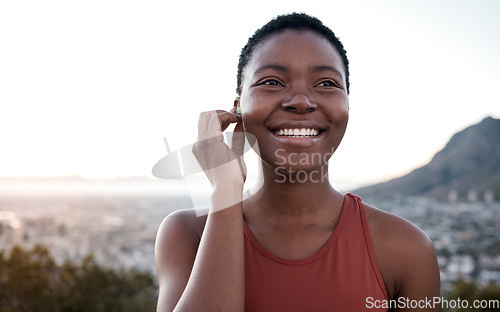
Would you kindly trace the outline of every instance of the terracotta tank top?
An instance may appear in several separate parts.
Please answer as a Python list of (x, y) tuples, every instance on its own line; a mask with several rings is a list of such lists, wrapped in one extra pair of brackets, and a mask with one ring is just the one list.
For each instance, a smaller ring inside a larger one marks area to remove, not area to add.
[(245, 243), (245, 312), (306, 312), (339, 311), (343, 312), (378, 311), (388, 311), (383, 309), (367, 308), (367, 303), (377, 300), (387, 300), (387, 295), (383, 281), (376, 262), (367, 221), (365, 207), (358, 196), (346, 193), (341, 214), (337, 226), (329, 239), (323, 247), (313, 255), (307, 258), (290, 260), (279, 257), (266, 250), (255, 238), (246, 224), (244, 225)]

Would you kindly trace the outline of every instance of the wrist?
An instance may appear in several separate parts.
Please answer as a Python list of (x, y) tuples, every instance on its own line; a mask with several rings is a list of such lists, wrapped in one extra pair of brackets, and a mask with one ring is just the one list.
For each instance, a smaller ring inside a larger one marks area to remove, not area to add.
[(242, 197), (244, 185), (243, 183), (226, 181), (228, 182), (220, 182), (213, 185), (213, 193), (211, 194), (222, 194), (227, 196), (229, 194), (240, 194)]
[(218, 211), (241, 204), (243, 200), (243, 185), (235, 183), (224, 183), (222, 184), (218, 184), (214, 186), (214, 189), (210, 199), (210, 212)]

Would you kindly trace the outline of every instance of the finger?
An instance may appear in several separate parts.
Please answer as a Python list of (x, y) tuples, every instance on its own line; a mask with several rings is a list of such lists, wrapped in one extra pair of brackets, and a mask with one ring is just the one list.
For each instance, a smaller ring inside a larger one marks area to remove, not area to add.
[(220, 140), (223, 140), (222, 135), (221, 123), (218, 115), (212, 115), (209, 122), (208, 126), (204, 135), (205, 138), (219, 137), (219, 135), (222, 139)]
[(214, 110), (215, 111), (202, 112), (200, 115), (198, 123), (198, 136), (199, 138), (204, 135), (207, 131), (208, 126), (211, 118), (212, 116), (217, 114), (218, 113)]
[[(209, 131), (211, 132), (221, 130), (219, 131), (224, 131), (231, 123), (235, 123), (238, 122), (239, 118), (236, 114), (231, 113), (223, 111), (222, 112), (217, 114), (217, 115), (212, 116), (212, 120), (210, 121), (209, 126), (207, 130), (207, 135)], [(216, 122), (218, 118), (218, 126)]]
[(217, 110), (201, 113), (200, 116), (198, 126), (198, 137), (200, 138), (205, 134), (211, 137), (215, 135), (220, 131), (224, 131), (229, 125), (229, 124), (237, 122), (240, 118), (239, 114), (231, 113), (221, 110)]
[(237, 115), (239, 114), (229, 112), (225, 112), (218, 115), (221, 127), (222, 132), (223, 131), (232, 123), (236, 123), (240, 120), (240, 116)]

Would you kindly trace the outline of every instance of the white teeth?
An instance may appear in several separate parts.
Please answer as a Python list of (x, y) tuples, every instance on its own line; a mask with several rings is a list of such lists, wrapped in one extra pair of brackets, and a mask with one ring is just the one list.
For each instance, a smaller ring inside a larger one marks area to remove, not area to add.
[(297, 129), (278, 129), (274, 131), (277, 134), (281, 136), (287, 136), (303, 138), (306, 137), (316, 136), (320, 133), (318, 129), (304, 128), (299, 128), (301, 129), (295, 128)]

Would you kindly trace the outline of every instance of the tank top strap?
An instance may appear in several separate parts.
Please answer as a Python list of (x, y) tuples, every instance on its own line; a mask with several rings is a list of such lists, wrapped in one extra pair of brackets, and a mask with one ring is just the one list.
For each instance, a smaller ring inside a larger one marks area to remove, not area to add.
[(356, 204), (354, 205), (357, 209), (356, 210), (361, 220), (363, 231), (365, 241), (371, 266), (376, 276), (378, 284), (383, 291), (386, 300), (388, 297), (384, 282), (377, 263), (374, 250), (372, 241), (367, 217), (366, 208), (364, 204), (359, 196), (351, 193), (346, 193), (345, 195), (354, 200)]

